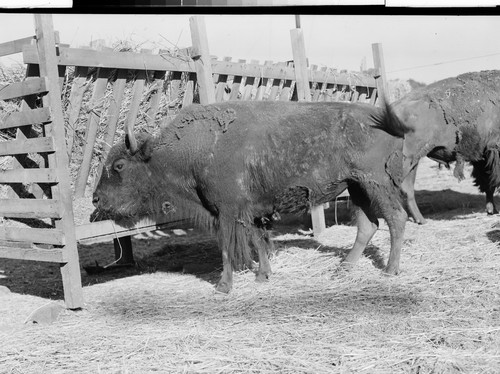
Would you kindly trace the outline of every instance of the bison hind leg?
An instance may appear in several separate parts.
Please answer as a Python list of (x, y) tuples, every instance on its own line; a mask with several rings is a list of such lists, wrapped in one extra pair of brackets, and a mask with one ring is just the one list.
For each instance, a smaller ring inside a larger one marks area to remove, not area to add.
[(269, 277), (272, 273), (269, 259), (269, 255), (274, 247), (272, 242), (268, 231), (263, 229), (254, 229), (250, 237), (250, 241), (252, 246), (257, 249), (259, 263), (259, 267), (256, 273), (256, 282), (264, 282), (269, 280)]
[(357, 234), (355, 242), (353, 246), (341, 263), (341, 269), (351, 270), (358, 261), (369, 242), (377, 230), (379, 225), (377, 217), (371, 208), (371, 204), (370, 200), (363, 190), (357, 185), (351, 184), (348, 188), (353, 204), (355, 207), (355, 212), (357, 227)]

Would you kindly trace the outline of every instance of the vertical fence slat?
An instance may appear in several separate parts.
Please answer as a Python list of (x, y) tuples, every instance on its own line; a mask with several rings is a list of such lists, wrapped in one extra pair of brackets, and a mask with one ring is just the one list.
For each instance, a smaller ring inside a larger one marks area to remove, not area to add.
[(307, 66), (307, 61), (302, 29), (297, 28), (290, 31), (292, 46), (292, 51), (294, 63), (295, 77), (295, 89), (298, 101), (310, 101), (311, 97), (310, 93), (309, 76)]
[[(235, 75), (233, 78), (233, 82), (231, 87), (231, 91), (229, 100), (238, 100), (239, 98), (240, 91), (240, 87), (243, 82), (243, 76), (241, 75)], [(246, 59), (239, 59), (238, 62), (242, 64), (246, 63)]]
[[(383, 54), (382, 43), (373, 43), (372, 47), (374, 66), (377, 72), (375, 78), (378, 92), (378, 96), (385, 98), (389, 101), (389, 93), (387, 83), (385, 67), (385, 63)], [(376, 100), (375, 104), (379, 104), (380, 100)]]
[[(281, 79), (275, 78), (274, 77), (272, 84), (270, 93), (269, 98), (270, 101), (274, 101), (278, 100), (278, 95), (281, 84)], [(277, 66), (285, 66), (285, 63), (281, 62), (277, 63)]]
[(56, 171), (59, 184), (52, 188), (52, 194), (57, 193), (61, 207), (62, 219), (56, 222), (56, 228), (61, 229), (64, 233), (66, 244), (62, 255), (66, 261), (61, 267), (61, 272), (63, 281), (65, 302), (68, 308), (79, 308), (83, 306), (83, 296), (75, 230), (69, 176), (67, 168), (68, 163), (65, 138), (63, 110), (61, 102), (61, 92), (59, 88), (57, 62), (57, 58), (54, 47), (55, 46), (52, 16), (44, 14), (35, 14), (35, 26), (37, 38), (37, 46), (40, 59), (40, 70), (43, 75), (48, 77), (49, 85), (49, 91), (43, 102), (50, 105), (53, 121), (50, 127), (51, 134), (54, 138), (56, 152), (49, 157), (49, 162), (55, 161)]
[[(310, 87), (311, 91), (311, 101), (313, 102), (317, 102), (320, 94), (321, 84), (314, 78), (312, 82)], [(318, 70), (318, 66), (313, 64), (312, 66), (311, 64), (311, 73), (312, 77), (315, 77), (314, 73)]]
[(182, 78), (182, 72), (179, 72), (175, 71), (170, 73), (169, 98), (169, 106), (175, 106), (179, 99), (181, 94)]
[[(102, 161), (105, 161), (110, 150), (114, 142), (120, 111), (125, 89), (127, 77), (127, 70), (119, 69), (116, 74), (116, 78), (112, 85), (112, 96), (111, 96), (107, 114), (106, 131), (103, 141), (102, 156)], [(96, 180), (99, 180), (104, 166), (104, 162), (100, 162), (98, 167)]]
[[(262, 77), (259, 81), (259, 85), (258, 86), (256, 95), (255, 100), (260, 101), (260, 100), (264, 100), (264, 96), (266, 92), (269, 81), (269, 79), (267, 78)], [(272, 65), (272, 61), (268, 60), (264, 62), (264, 67)]]
[[(163, 91), (163, 87), (166, 75), (166, 71), (155, 71), (153, 75), (153, 81), (151, 89), (152, 91), (150, 101), (150, 105), (146, 113), (147, 117), (147, 124), (152, 126), (155, 122), (157, 113), (158, 113), (161, 96)], [(163, 53), (166, 51), (160, 50), (159, 53)]]
[(322, 67), (321, 70), (322, 71), (326, 73), (325, 76), (325, 80), (321, 85), (321, 86), (319, 90), (319, 95), (317, 99), (317, 101), (321, 102), (326, 101), (326, 92), (328, 84), (327, 81), (330, 70), (326, 67)]
[(211, 62), (211, 58), (209, 53), (208, 40), (204, 18), (199, 16), (189, 18), (193, 47), (193, 57), (197, 78), (197, 82), (199, 89), (200, 103), (204, 104), (215, 103), (215, 94), (213, 82)]
[(73, 147), (76, 127), (79, 116), (85, 90), (87, 86), (87, 79), (88, 67), (75, 67), (74, 76), (69, 99), (69, 105), (67, 110), (68, 114), (67, 143), (68, 160), (70, 161)]
[[(245, 80), (245, 84), (243, 89), (242, 100), (250, 100), (252, 96), (252, 93), (256, 84), (259, 82), (260, 78), (252, 76), (247, 76)], [(260, 62), (257, 60), (251, 60), (250, 64), (257, 64)]]
[(185, 107), (192, 104), (193, 103), (194, 95), (194, 91), (196, 80), (196, 73), (189, 73), (188, 75), (188, 79), (186, 83), (185, 89), (182, 106)]
[(102, 109), (96, 110), (103, 105), (104, 97), (111, 69), (105, 68), (100, 68), (97, 72), (97, 77), (94, 86), (93, 94), (90, 103), (91, 110), (86, 125), (86, 133), (84, 150), (82, 159), (75, 184), (75, 196), (79, 198), (84, 196), (88, 178), (90, 171), (95, 142), (96, 140), (99, 122), (102, 113)]
[[(216, 86), (215, 99), (216, 102), (220, 102), (224, 101), (225, 92), (229, 76), (225, 74), (219, 74)], [(223, 61), (229, 62), (233, 59), (230, 57), (225, 57), (224, 56)]]

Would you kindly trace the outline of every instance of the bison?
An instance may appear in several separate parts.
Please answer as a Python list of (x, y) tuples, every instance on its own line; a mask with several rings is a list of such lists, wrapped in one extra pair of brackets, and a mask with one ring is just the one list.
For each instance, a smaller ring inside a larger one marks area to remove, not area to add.
[(216, 289), (227, 293), (232, 288), (232, 271), (252, 264), (252, 249), (258, 251), (259, 263), (256, 280), (266, 280), (271, 272), (267, 253), (272, 247), (266, 223), (286, 212), (305, 213), (310, 207), (330, 201), (347, 188), (356, 207), (357, 235), (354, 246), (343, 261), (343, 266), (349, 268), (357, 261), (378, 227), (378, 212), (387, 221), (391, 236), (391, 250), (385, 273), (398, 274), (400, 253), (407, 214), (403, 208), (400, 187), (403, 177), (403, 136), (407, 130), (388, 108), (382, 109), (365, 104), (336, 103), (252, 102), (235, 101), (211, 105), (193, 105), (185, 108), (155, 137), (141, 133), (136, 139), (129, 128), (125, 141), (114, 146), (110, 151), (93, 197), (96, 208), (116, 220), (175, 211), (178, 217), (193, 218), (198, 227), (214, 230), (223, 259), (222, 275)]
[(472, 175), (476, 186), (486, 195), (486, 210), (488, 214), (498, 213), (493, 197), (495, 190), (500, 184), (500, 70), (468, 73), (439, 81), (411, 92), (391, 106), (401, 121), (411, 128), (404, 141), (405, 169), (408, 175), (403, 182), (402, 188), (407, 196), (407, 206), (410, 214), (417, 223), (424, 224), (425, 220), (418, 208), (414, 194), (414, 185), (418, 160), (426, 156), (449, 167), (450, 162), (456, 161), (454, 175), (460, 180), (464, 178), (463, 170), (465, 162), (470, 162), (473, 167)]

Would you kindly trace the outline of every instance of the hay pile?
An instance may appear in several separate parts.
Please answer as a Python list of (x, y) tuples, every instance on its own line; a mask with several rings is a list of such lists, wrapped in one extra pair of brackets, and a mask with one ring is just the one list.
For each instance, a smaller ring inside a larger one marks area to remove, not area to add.
[[(228, 295), (216, 294), (212, 285), (191, 275), (159, 272), (126, 278), (85, 288), (86, 307), (80, 312), (64, 312), (53, 325), (21, 325), (25, 317), (42, 302), (37, 298), (12, 294), (1, 296), (0, 314), (7, 317), (0, 324), (0, 340), (9, 342), (0, 346), (0, 366), (3, 372), (23, 373), (104, 372), (138, 373), (153, 372), (178, 373), (261, 373), (269, 372), (292, 373), (444, 373), (467, 372), (497, 373), (500, 366), (500, 295), (498, 291), (498, 269), (500, 265), (500, 230), (493, 226), (499, 218), (477, 213), (461, 216), (456, 212), (453, 220), (432, 216), (424, 227), (408, 223), (402, 258), (402, 274), (396, 277), (385, 277), (373, 264), (377, 258), (386, 257), (389, 244), (388, 227), (383, 223), (369, 250), (371, 260), (364, 258), (352, 273), (336, 273), (340, 257), (352, 244), (356, 228), (339, 225), (328, 229), (315, 241), (299, 235), (280, 237), (288, 244), (271, 260), (274, 273), (269, 283), (257, 285), (251, 272), (236, 273), (234, 291)], [(7, 307), (16, 302), (16, 312)]]

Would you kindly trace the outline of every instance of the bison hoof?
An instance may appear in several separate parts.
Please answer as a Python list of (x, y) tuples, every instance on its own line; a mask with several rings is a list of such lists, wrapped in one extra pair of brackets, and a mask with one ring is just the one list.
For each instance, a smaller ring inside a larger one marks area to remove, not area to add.
[(258, 273), (257, 272), (256, 277), (255, 281), (260, 283), (263, 282), (267, 282), (269, 279), (270, 274), (268, 273)]
[(219, 282), (216, 287), (216, 291), (221, 293), (228, 294), (230, 291), (232, 287), (228, 284), (225, 282)]
[(488, 215), (491, 215), (498, 214), (498, 210), (490, 203), (489, 202), (486, 206), (486, 210)]
[(347, 275), (355, 266), (355, 263), (349, 262), (341, 262), (337, 268), (335, 269), (331, 278), (334, 279)]
[(397, 266), (393, 266), (389, 265), (385, 267), (383, 271), (385, 275), (391, 276), (395, 276), (399, 274), (400, 272), (399, 267)]

